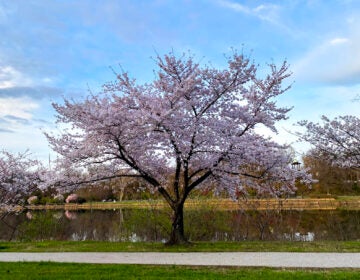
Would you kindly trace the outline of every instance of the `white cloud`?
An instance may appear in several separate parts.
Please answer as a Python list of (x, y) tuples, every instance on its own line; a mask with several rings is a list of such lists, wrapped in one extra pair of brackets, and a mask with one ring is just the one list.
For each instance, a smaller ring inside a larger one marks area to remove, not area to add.
[(267, 21), (275, 24), (279, 24), (279, 18), (280, 6), (272, 4), (269, 4), (265, 5), (260, 5), (253, 9), (254, 12), (256, 16), (265, 21)]
[(40, 160), (46, 163), (49, 156), (51, 152), (48, 147), (48, 143), (45, 136), (41, 132), (41, 130), (31, 126), (24, 126), (21, 130), (11, 131), (8, 132), (4, 131), (2, 132), (0, 127), (1, 138), (0, 139), (0, 149), (4, 149), (8, 151), (16, 153), (19, 152), (23, 152), (28, 149), (31, 153), (31, 156)]
[(345, 84), (356, 84), (360, 83), (360, 60), (359, 56), (360, 50), (360, 37), (358, 32), (351, 32), (348, 36), (334, 37), (325, 40), (303, 55), (303, 57), (296, 62), (293, 68), (294, 76), (297, 81), (313, 82), (318, 83)]
[(331, 40), (330, 39), (330, 44), (332, 45), (336, 45), (348, 43), (349, 41), (349, 39), (347, 38), (335, 38)]
[(265, 4), (259, 5), (253, 8), (243, 5), (239, 3), (227, 0), (219, 0), (218, 3), (222, 6), (230, 9), (236, 12), (239, 12), (254, 16), (264, 21), (271, 22), (271, 23), (279, 25), (279, 13), (281, 9), (282, 8), (278, 5), (272, 4)]
[(41, 105), (28, 97), (12, 98), (8, 97), (4, 98), (0, 98), (0, 150), (3, 149), (13, 152), (22, 152), (28, 149), (32, 153), (32, 157), (37, 158), (45, 162), (50, 153), (47, 140), (41, 131), (50, 125), (41, 120), (37, 119), (36, 115), (41, 108)]
[(32, 119), (33, 111), (40, 107), (39, 106), (39, 105), (30, 99), (25, 97), (21, 97), (23, 98), (0, 98), (0, 117), (3, 117), (9, 115), (14, 116), (19, 118), (28, 119), (28, 120)]
[(251, 9), (244, 5), (242, 5), (238, 3), (233, 2), (225, 0), (220, 0), (219, 3), (219, 4), (223, 6), (231, 9), (237, 12), (241, 12), (249, 14), (251, 13)]
[(18, 85), (23, 86), (29, 86), (33, 84), (32, 80), (13, 67), (11, 66), (0, 66), (0, 89), (6, 88), (10, 88)]

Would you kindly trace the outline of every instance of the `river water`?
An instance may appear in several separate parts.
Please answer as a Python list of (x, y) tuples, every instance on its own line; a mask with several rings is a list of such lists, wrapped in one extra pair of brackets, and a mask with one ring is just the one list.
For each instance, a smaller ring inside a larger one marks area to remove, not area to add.
[[(221, 211), (213, 210), (191, 210), (185, 211), (185, 233), (191, 241), (230, 241), (253, 240), (315, 241), (324, 240), (360, 240), (360, 212), (347, 210), (340, 211), (336, 210), (318, 211), (275, 211), (271, 210), (265, 211)], [(0, 221), (0, 240), (6, 241), (13, 240), (31, 241), (36, 240), (83, 240), (120, 241), (156, 241), (165, 242), (170, 230), (170, 213), (164, 210), (134, 209), (116, 209), (112, 210), (58, 211), (35, 211), (12, 214)]]

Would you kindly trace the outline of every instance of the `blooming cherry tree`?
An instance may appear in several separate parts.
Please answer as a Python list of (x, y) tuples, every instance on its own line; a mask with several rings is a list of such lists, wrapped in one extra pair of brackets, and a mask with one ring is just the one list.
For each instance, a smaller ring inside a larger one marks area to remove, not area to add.
[(3, 210), (11, 210), (13, 206), (19, 205), (25, 202), (24, 198), (32, 192), (40, 181), (40, 176), (42, 171), (40, 163), (38, 161), (30, 159), (28, 153), (13, 154), (6, 151), (0, 151), (0, 208)]
[(101, 94), (89, 96), (86, 100), (78, 102), (67, 100), (62, 104), (53, 104), (57, 112), (58, 122), (67, 127), (60, 135), (46, 135), (54, 151), (61, 155), (61, 175), (65, 186), (69, 186), (122, 176), (139, 177), (143, 179), (151, 190), (162, 195), (173, 211), (172, 226), (169, 244), (188, 242), (184, 233), (183, 218), (184, 203), (192, 190), (210, 183), (218, 190), (226, 190), (235, 197), (240, 194), (246, 194), (247, 188), (255, 189), (260, 193), (277, 196), (294, 190), (295, 179), (300, 177), (307, 179), (304, 173), (290, 168), (291, 159), (286, 152), (286, 148), (257, 133), (254, 129), (258, 126), (264, 126), (276, 132), (275, 123), (284, 119), (291, 108), (280, 108), (273, 100), (289, 88), (282, 88), (282, 82), (289, 77), (288, 66), (284, 62), (279, 68), (271, 64), (269, 74), (264, 78), (258, 77), (256, 66), (245, 56), (234, 53), (228, 60), (228, 68), (220, 70), (195, 63), (193, 57), (184, 55), (179, 58), (171, 53), (162, 57), (157, 57), (156, 62), (158, 67), (157, 76), (152, 83), (139, 84), (124, 72), (117, 74), (117, 81), (105, 85)]
[(305, 121), (299, 123), (306, 128), (306, 132), (300, 135), (301, 138), (307, 141), (314, 146), (314, 153), (319, 155), (326, 159), (331, 163), (339, 166), (351, 168), (356, 170), (360, 170), (360, 119), (355, 116), (341, 116), (331, 120), (324, 116), (322, 118), (323, 123), (321, 124)]

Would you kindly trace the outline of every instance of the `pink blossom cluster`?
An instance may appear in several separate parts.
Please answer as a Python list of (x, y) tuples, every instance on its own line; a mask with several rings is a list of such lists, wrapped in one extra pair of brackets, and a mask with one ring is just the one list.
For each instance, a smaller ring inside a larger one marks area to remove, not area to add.
[(65, 201), (67, 203), (77, 203), (79, 199), (78, 195), (73, 193), (73, 194), (68, 195)]
[(64, 130), (60, 136), (46, 135), (53, 149), (62, 156), (59, 176), (70, 185), (80, 182), (89, 182), (121, 176), (137, 176), (143, 178), (151, 189), (159, 191), (170, 204), (186, 198), (189, 192), (207, 182), (215, 182), (214, 186), (228, 190), (230, 194), (246, 193), (247, 187), (257, 188), (260, 193), (267, 193), (275, 196), (294, 191), (294, 183), (297, 178), (301, 178), (308, 182), (309, 178), (305, 173), (290, 168), (291, 159), (287, 152), (286, 147), (256, 133), (255, 127), (264, 126), (276, 132), (275, 122), (286, 119), (290, 109), (277, 106), (274, 99), (285, 92), (289, 87), (282, 88), (282, 82), (289, 77), (288, 66), (285, 62), (279, 68), (271, 63), (269, 75), (261, 79), (257, 74), (257, 66), (244, 56), (234, 53), (228, 60), (228, 69), (219, 70), (197, 64), (191, 56), (178, 58), (172, 54), (157, 58), (158, 70), (156, 80), (149, 84), (138, 84), (125, 73), (118, 74), (116, 82), (105, 85), (103, 94), (89, 96), (86, 100), (77, 102), (66, 100), (63, 105), (54, 104), (58, 116), (58, 122), (71, 125), (72, 129)]

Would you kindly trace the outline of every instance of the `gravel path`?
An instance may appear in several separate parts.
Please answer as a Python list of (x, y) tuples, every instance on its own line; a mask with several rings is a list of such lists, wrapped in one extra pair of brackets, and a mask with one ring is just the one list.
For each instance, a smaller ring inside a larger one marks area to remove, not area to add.
[(270, 267), (325, 268), (360, 268), (360, 253), (289, 253), (267, 252), (242, 252), (220, 253), (152, 253), (148, 252), (144, 253), (68, 253), (0, 253), (0, 262), (16, 262), (20, 261), (35, 262), (44, 261), (61, 262), (84, 263), (94, 263), (141, 264), (170, 265), (221, 266)]

